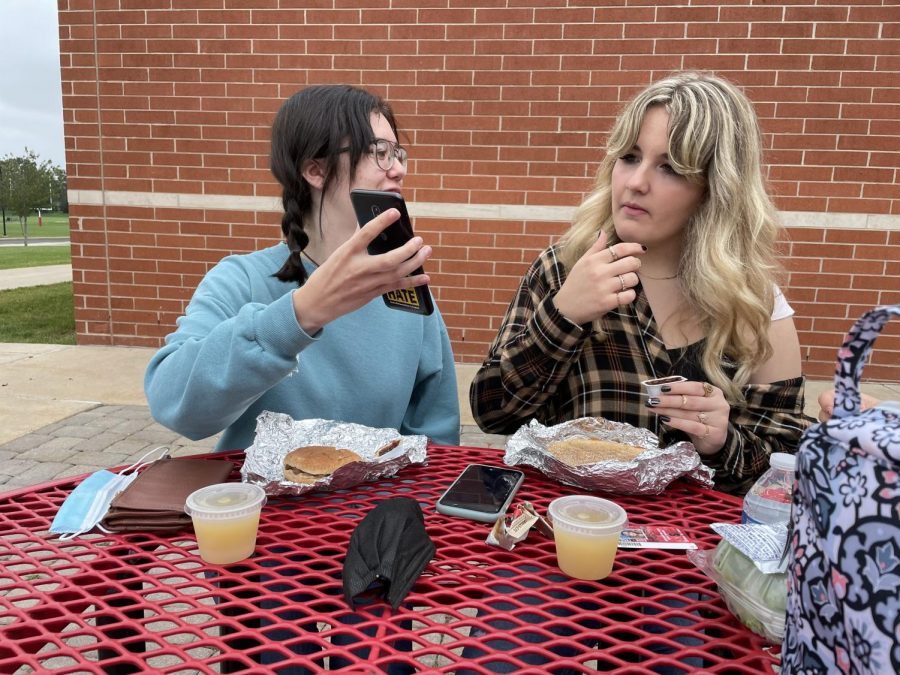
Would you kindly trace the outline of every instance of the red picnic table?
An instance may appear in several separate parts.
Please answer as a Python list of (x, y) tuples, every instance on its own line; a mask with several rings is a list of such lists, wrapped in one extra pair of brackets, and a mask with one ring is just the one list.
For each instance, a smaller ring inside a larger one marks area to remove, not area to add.
[[(0, 494), (0, 673), (37, 672), (263, 672), (292, 666), (360, 672), (513, 672), (552, 672), (557, 669), (639, 672), (770, 672), (777, 661), (763, 640), (742, 626), (727, 609), (713, 583), (678, 550), (619, 550), (611, 577), (595, 582), (568, 579), (557, 567), (553, 542), (534, 531), (510, 552), (484, 543), (490, 526), (436, 513), (434, 502), (469, 462), (503, 464), (500, 450), (429, 445), (427, 464), (408, 466), (396, 476), (334, 492), (315, 492), (296, 497), (271, 497), (263, 509), (255, 555), (242, 563), (219, 567), (202, 562), (192, 533), (90, 535), (63, 542), (47, 531), (55, 513), (80, 476)], [(437, 553), (397, 611), (380, 599), (352, 610), (343, 599), (341, 570), (351, 533), (359, 521), (380, 501), (398, 495), (418, 500)], [(677, 525), (702, 548), (712, 548), (719, 541), (709, 524), (739, 521), (741, 501), (679, 480), (659, 496), (604, 495), (623, 505), (633, 525)], [(525, 467), (526, 479), (515, 501), (528, 500), (543, 514), (554, 497), (579, 491)], [(208, 455), (234, 461), (232, 479), (238, 481), (243, 452)]]

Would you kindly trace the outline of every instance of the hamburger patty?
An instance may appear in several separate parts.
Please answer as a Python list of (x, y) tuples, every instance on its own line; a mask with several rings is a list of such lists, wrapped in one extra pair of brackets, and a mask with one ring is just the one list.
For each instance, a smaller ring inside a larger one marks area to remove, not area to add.
[(285, 456), (284, 463), (284, 476), (286, 480), (299, 483), (309, 483), (314, 482), (320, 478), (331, 474), (340, 467), (351, 462), (358, 461), (362, 459), (357, 453), (347, 449), (342, 449), (331, 446), (307, 446), (294, 449)]

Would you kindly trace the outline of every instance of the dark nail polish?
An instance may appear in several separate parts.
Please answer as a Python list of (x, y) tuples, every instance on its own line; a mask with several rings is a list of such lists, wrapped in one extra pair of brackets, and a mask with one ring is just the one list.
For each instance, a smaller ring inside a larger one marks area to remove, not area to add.
[(661, 391), (666, 393), (671, 392), (671, 386), (667, 385), (663, 385), (661, 388)]
[(661, 422), (666, 423), (668, 423), (669, 422), (671, 418), (667, 416), (659, 416), (658, 418)]
[(641, 247), (643, 251), (647, 251), (648, 250), (646, 246), (642, 245), (642, 247)]
[(653, 407), (657, 406), (661, 402), (659, 398), (653, 397), (649, 397), (646, 403), (647, 408), (648, 407)]

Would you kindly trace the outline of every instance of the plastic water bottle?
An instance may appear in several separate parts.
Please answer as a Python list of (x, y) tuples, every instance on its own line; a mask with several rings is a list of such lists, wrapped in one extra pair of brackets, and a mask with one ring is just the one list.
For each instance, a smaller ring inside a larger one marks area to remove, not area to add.
[(764, 523), (768, 524), (787, 523), (790, 518), (792, 495), (796, 469), (796, 456), (785, 453), (773, 453), (770, 457), (770, 467), (755, 483), (744, 498), (741, 522), (755, 524)]

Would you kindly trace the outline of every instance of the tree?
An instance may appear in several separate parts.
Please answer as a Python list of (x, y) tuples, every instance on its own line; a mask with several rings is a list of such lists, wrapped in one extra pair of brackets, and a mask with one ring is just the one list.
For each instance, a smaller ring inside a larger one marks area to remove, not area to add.
[(50, 210), (68, 213), (67, 186), (67, 176), (65, 170), (53, 165), (50, 172)]
[(41, 161), (36, 153), (26, 147), (24, 156), (8, 155), (0, 161), (2, 168), (2, 179), (0, 189), (0, 202), (4, 210), (4, 227), (6, 209), (17, 215), (21, 226), (25, 245), (28, 246), (28, 217), (38, 208), (46, 209), (54, 204), (54, 185), (58, 191), (65, 183), (65, 172), (54, 166), (49, 160)]

